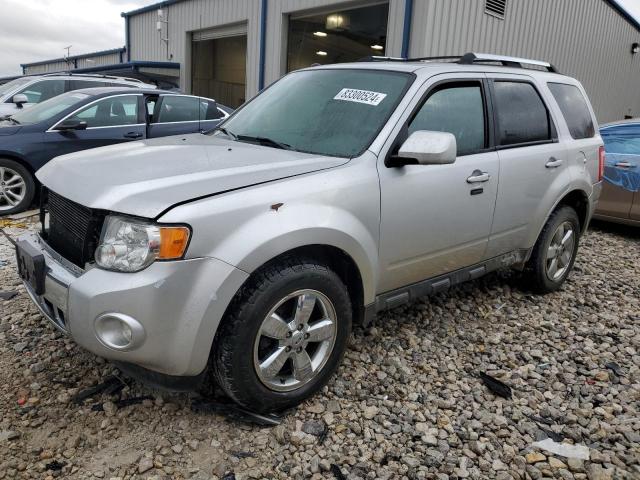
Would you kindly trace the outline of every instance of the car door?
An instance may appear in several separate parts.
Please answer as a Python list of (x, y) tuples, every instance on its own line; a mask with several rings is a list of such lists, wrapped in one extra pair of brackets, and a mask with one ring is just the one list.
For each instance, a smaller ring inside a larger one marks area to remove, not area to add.
[(422, 87), (416, 108), (409, 113), (398, 137), (391, 140), (388, 152), (391, 156), (412, 132), (422, 130), (451, 132), (457, 140), (457, 158), (454, 164), (434, 165), (408, 165), (401, 167), (387, 167), (383, 156), (378, 165), (380, 180), (381, 200), (380, 251), (381, 266), (379, 291), (384, 292), (481, 262), (484, 258), (496, 199), (499, 170), (497, 154), (491, 147), (488, 95), (485, 78), (476, 74), (436, 75)]
[(636, 123), (602, 126), (600, 131), (605, 147), (605, 164), (603, 189), (597, 207), (597, 214), (622, 219), (630, 219), (632, 214), (638, 216), (637, 207), (634, 211), (634, 200), (639, 196), (640, 184), (640, 124)]
[[(58, 122), (47, 131), (45, 139), (50, 148), (55, 150), (55, 156), (82, 150), (146, 138), (146, 127), (142, 113), (142, 94), (119, 94), (101, 98), (81, 107)], [(62, 131), (56, 130), (56, 126), (65, 121), (73, 121), (86, 122), (87, 128), (83, 130), (68, 130)]]
[(500, 165), (500, 181), (487, 255), (493, 257), (517, 250), (532, 247), (548, 213), (570, 183), (571, 179), (566, 142), (570, 141), (565, 137), (559, 139), (555, 125), (554, 112), (548, 107), (549, 97), (544, 97), (541, 89), (532, 78), (526, 75), (487, 73), (491, 88), (494, 111), (495, 139)]
[(150, 138), (198, 132), (209, 130), (215, 127), (225, 115), (217, 106), (213, 100), (193, 96), (181, 95), (161, 95), (153, 107), (153, 112), (148, 129), (148, 134)]

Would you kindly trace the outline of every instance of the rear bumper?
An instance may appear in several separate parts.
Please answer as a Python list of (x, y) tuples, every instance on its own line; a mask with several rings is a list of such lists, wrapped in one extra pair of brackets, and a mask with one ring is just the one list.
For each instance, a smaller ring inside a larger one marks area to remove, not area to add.
[[(217, 259), (203, 258), (170, 262), (156, 262), (143, 271), (131, 274), (106, 271), (98, 268), (75, 272), (51, 251), (38, 235), (28, 234), (19, 239), (28, 241), (44, 254), (47, 272), (44, 295), (36, 295), (29, 286), (25, 285), (32, 299), (46, 318), (58, 329), (70, 335), (79, 345), (104, 358), (138, 367), (127, 369), (134, 374), (149, 370), (149, 375), (135, 375), (148, 380), (155, 375), (174, 377), (196, 377), (205, 370), (214, 336), (228, 304), (247, 277), (246, 273)], [(112, 313), (134, 320), (142, 329), (134, 332), (133, 348), (113, 349), (98, 335), (96, 319)], [(168, 382), (151, 382), (160, 385)]]
[(603, 187), (603, 181), (594, 184), (590, 197), (589, 195), (589, 210), (587, 220), (585, 227), (582, 231), (586, 231), (588, 227), (590, 222), (594, 215), (597, 207), (597, 203), (600, 197)]

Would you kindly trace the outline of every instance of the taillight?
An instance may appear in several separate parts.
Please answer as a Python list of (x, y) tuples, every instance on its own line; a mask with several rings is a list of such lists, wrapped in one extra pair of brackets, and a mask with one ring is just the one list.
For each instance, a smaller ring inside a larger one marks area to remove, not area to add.
[(604, 173), (605, 161), (605, 151), (604, 146), (600, 146), (598, 152), (598, 181), (602, 181)]

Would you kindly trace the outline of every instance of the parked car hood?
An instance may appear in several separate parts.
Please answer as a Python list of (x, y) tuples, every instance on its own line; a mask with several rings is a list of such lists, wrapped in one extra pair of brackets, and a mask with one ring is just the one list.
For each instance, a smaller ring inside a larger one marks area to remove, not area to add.
[(347, 162), (347, 159), (314, 155), (266, 147), (199, 134), (190, 134), (128, 143), (93, 149), (57, 157), (48, 163), (37, 172), (36, 176), (46, 187), (67, 198), (87, 207), (107, 210), (149, 218), (154, 218), (175, 204), (197, 198), (283, 178), (338, 166)]
[(12, 135), (18, 132), (21, 128), (21, 126), (10, 123), (12, 122), (6, 121), (1, 121), (0, 119), (0, 136), (5, 136)]

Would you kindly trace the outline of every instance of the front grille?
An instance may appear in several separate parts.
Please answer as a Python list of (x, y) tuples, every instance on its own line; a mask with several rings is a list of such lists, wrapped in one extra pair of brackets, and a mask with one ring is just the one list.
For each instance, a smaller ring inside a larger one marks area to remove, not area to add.
[(49, 214), (49, 227), (45, 234), (48, 245), (62, 256), (79, 267), (84, 268), (86, 263), (92, 260), (99, 241), (100, 233), (104, 219), (104, 213), (83, 206), (59, 195), (49, 189), (45, 195), (45, 200), (41, 208), (46, 208)]

